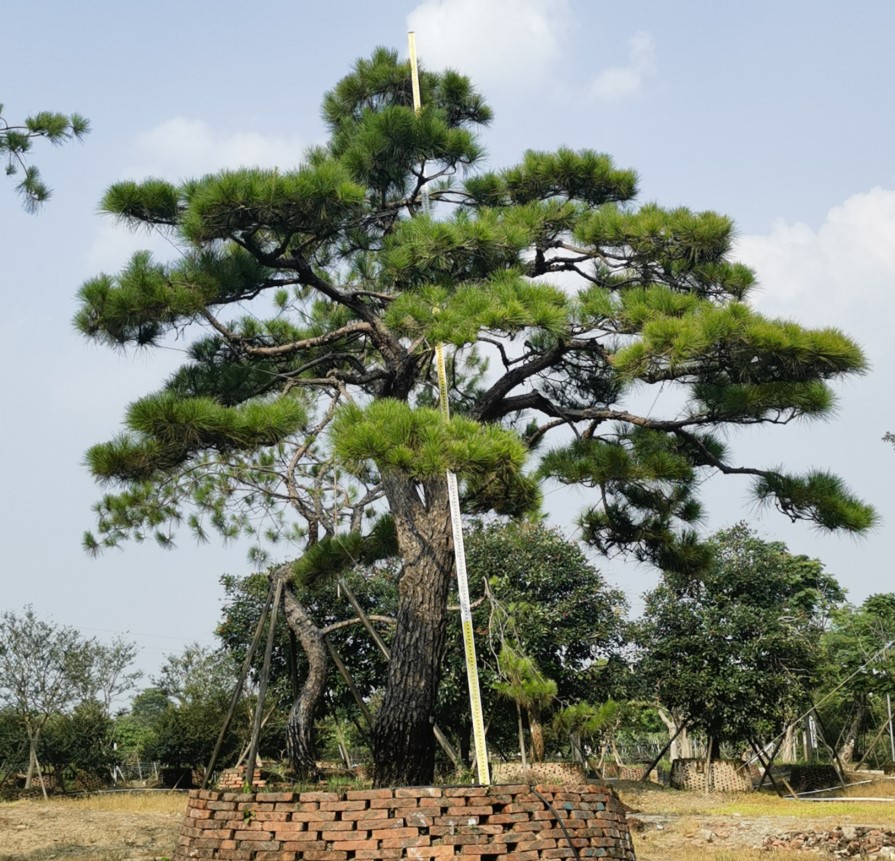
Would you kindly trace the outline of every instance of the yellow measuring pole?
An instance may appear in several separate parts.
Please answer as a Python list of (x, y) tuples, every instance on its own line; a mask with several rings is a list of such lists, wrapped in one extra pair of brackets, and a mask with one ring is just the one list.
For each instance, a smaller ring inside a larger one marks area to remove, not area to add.
[[(447, 478), (462, 630), (464, 646), (478, 780), (481, 785), (490, 785), (490, 777), (473, 630), (457, 479), (454, 473), (448, 469)], [(439, 343), (436, 347), (436, 360), (441, 410), (445, 420), (449, 419), (448, 389), (443, 344)], [(421, 106), (415, 39), (415, 34), (411, 31), (408, 35), (409, 48), (412, 76), (412, 90), (415, 110), (419, 113)]]

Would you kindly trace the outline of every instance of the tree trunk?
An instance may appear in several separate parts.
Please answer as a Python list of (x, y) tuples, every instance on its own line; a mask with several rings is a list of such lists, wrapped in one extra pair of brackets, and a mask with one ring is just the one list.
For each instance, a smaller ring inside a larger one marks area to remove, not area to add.
[(780, 750), (779, 758), (781, 762), (789, 763), (793, 763), (797, 761), (796, 744), (797, 740), (796, 733), (797, 724), (793, 723), (788, 723), (784, 733), (784, 738)]
[(318, 705), (324, 692), (327, 673), (327, 654), (323, 635), (313, 622), (305, 609), (295, 596), (291, 588), (287, 586), (284, 592), (285, 616), (290, 628), (294, 632), (306, 655), (308, 663), (308, 673), (303, 686), (291, 709), (287, 725), (287, 754), (297, 777), (302, 780), (315, 778), (317, 773), (314, 719)]
[(855, 701), (854, 712), (852, 718), (842, 740), (841, 746), (838, 751), (838, 757), (843, 766), (848, 766), (852, 761), (857, 740), (866, 712), (866, 703), (862, 698)]
[(532, 742), (532, 762), (543, 762), (546, 754), (543, 726), (540, 717), (539, 709), (530, 706), (527, 710), (529, 726)]
[(429, 480), (423, 487), (403, 476), (384, 473), (381, 482), (394, 520), (403, 567), (398, 586), (398, 607), (385, 693), (373, 729), (374, 786), (429, 785), (434, 781), (435, 742), (433, 733), (434, 717), (443, 654), (448, 592), (453, 568), (452, 541), (446, 480)]
[(526, 752), (526, 745), (521, 706), (517, 702), (517, 725), (521, 765), (524, 771), (528, 769), (528, 764)]
[(36, 771), (37, 755), (36, 757), (35, 741), (29, 739), (29, 757), (24, 786), (25, 790), (31, 790), (33, 783), (33, 778)]
[(669, 759), (673, 761), (678, 758), (688, 759), (693, 757), (692, 746), (686, 727), (681, 729), (683, 718), (673, 712), (668, 713), (660, 707), (657, 712), (661, 720), (665, 725), (670, 737), (674, 738), (669, 746)]

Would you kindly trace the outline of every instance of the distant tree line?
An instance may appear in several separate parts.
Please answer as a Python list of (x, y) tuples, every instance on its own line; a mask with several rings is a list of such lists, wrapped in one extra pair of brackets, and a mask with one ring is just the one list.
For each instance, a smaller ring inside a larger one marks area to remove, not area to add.
[[(597, 765), (609, 759), (641, 761), (676, 735), (672, 756), (692, 754), (695, 739), (713, 756), (772, 743), (789, 762), (810, 755), (852, 766), (867, 758), (876, 766), (889, 758), (885, 699), (895, 693), (895, 655), (885, 647), (895, 638), (895, 593), (874, 595), (858, 606), (845, 603), (843, 590), (817, 559), (791, 554), (781, 542), (765, 542), (742, 523), (714, 534), (707, 545), (710, 561), (696, 578), (668, 571), (645, 597), (643, 616), (631, 622), (622, 593), (610, 586), (576, 543), (544, 525), (478, 523), (467, 536), (483, 702), (491, 757), (529, 763), (557, 755)], [(0, 783), (33, 785), (42, 776), (60, 790), (107, 783), (139, 773), (145, 779), (172, 769), (184, 782), (202, 774), (221, 731), (251, 639), (263, 611), (272, 571), (243, 577), (223, 576), (224, 601), (215, 649), (193, 644), (167, 657), (159, 673), (122, 709), (112, 711), (121, 696), (134, 690), (140, 675), (130, 669), (136, 648), (122, 639), (106, 645), (37, 617), (32, 609), (0, 615)], [(357, 615), (364, 615), (386, 645), (392, 641), (396, 573), (392, 564), (355, 565), (336, 580), (324, 578), (294, 589), (309, 624), (327, 634), (326, 674), (308, 733), (315, 760), (348, 771), (370, 762), (370, 720), (381, 702), (388, 664)], [(262, 707), (261, 759), (287, 779), (312, 779), (312, 771), (291, 768), (288, 741), (293, 705), (310, 674), (309, 659), (280, 614), (271, 655), (270, 691)], [(440, 771), (455, 774), (471, 767), (471, 728), (459, 624), (451, 623), (436, 718), (446, 743), (438, 758)], [(220, 746), (219, 768), (245, 762), (263, 658), (258, 654)], [(808, 715), (822, 727), (820, 751), (806, 748), (799, 719)]]

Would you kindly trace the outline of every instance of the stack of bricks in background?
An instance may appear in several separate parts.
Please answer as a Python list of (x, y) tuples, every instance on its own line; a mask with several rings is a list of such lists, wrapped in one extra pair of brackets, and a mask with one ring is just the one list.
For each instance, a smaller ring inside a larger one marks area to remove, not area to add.
[(584, 766), (579, 763), (571, 762), (544, 762), (534, 763), (524, 766), (520, 763), (510, 762), (495, 762), (491, 764), (492, 779), (498, 783), (520, 783), (525, 782), (551, 784), (583, 784), (586, 776)]
[[(718, 792), (744, 792), (753, 790), (752, 776), (747, 764), (740, 760), (713, 760), (710, 765), (711, 769), (711, 789)], [(671, 788), (695, 791), (705, 791), (707, 787), (706, 774), (706, 764), (704, 759), (675, 759), (672, 763), (670, 782)]]
[[(235, 768), (227, 769), (221, 772), (216, 784), (219, 789), (224, 790), (232, 789), (239, 790), (244, 786), (245, 780), (245, 766), (240, 766)], [(253, 786), (260, 788), (265, 787), (266, 781), (261, 777), (261, 768), (255, 768), (253, 779)]]
[(497, 785), (489, 787), (431, 787), (361, 790), (343, 792), (262, 793), (250, 794), (201, 790), (191, 791), (175, 859), (181, 861), (188, 859), (220, 859), (224, 861), (372, 861), (407, 858), (428, 860), (474, 855), (482, 861), (537, 861), (555, 858), (595, 858), (633, 861), (634, 855), (622, 805), (612, 790), (595, 786), (557, 786)]

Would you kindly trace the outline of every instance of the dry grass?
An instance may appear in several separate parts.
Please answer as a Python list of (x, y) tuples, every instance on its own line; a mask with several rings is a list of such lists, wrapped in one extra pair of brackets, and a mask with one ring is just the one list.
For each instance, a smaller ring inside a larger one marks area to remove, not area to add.
[(171, 792), (112, 792), (57, 799), (50, 803), (70, 806), (78, 809), (99, 812), (144, 814), (175, 814), (182, 815), (186, 808), (187, 802), (185, 793)]
[(616, 786), (620, 796), (629, 807), (644, 813), (656, 814), (741, 816), (749, 818), (760, 817), (805, 820), (822, 820), (828, 818), (851, 822), (895, 825), (895, 802), (887, 803), (864, 801), (858, 799), (872, 797), (895, 798), (895, 781), (879, 781), (836, 791), (835, 796), (854, 797), (855, 801), (844, 802), (820, 799), (814, 802), (779, 797), (773, 792), (703, 794), (671, 790), (655, 785), (621, 782)]

